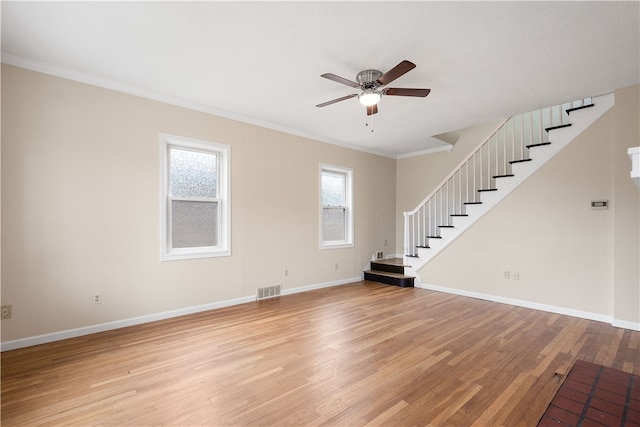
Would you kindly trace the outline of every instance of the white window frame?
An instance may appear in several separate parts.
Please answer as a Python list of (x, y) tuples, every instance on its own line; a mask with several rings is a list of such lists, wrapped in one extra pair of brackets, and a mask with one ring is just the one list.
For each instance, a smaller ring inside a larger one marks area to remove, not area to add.
[[(319, 171), (319, 235), (320, 249), (330, 249), (354, 247), (354, 219), (353, 196), (353, 169), (327, 164), (320, 164)], [(324, 171), (332, 173), (336, 173), (345, 175), (346, 196), (346, 204), (344, 207), (346, 210), (345, 239), (336, 241), (325, 241), (323, 231), (323, 211), (325, 207), (322, 203), (322, 175)]]
[[(161, 252), (160, 257), (162, 261), (193, 259), (215, 257), (231, 256), (231, 229), (230, 170), (230, 146), (186, 137), (160, 133), (160, 232)], [(200, 247), (184, 248), (171, 248), (171, 209), (169, 152), (170, 148), (176, 148), (206, 153), (216, 154), (218, 159), (217, 196), (215, 200), (218, 204), (218, 216), (217, 245)]]

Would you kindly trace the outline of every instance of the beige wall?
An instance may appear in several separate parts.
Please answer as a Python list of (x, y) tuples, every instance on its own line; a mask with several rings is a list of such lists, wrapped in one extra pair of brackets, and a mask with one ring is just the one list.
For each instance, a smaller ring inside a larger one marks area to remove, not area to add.
[[(361, 276), (362, 268), (376, 251), (395, 247), (395, 161), (146, 99), (17, 68), (2, 65), (2, 304), (12, 304), (14, 318), (2, 321), (2, 342), (255, 295), (256, 288), (282, 283), (285, 289), (339, 282)], [(223, 258), (159, 262), (159, 132), (218, 142), (231, 145), (232, 256)], [(347, 249), (319, 250), (318, 178), (320, 162), (354, 168), (355, 202), (355, 247)], [(92, 304), (92, 294), (102, 291), (103, 304)]]
[[(600, 315), (618, 321), (638, 324), (640, 308), (638, 266), (640, 262), (638, 247), (639, 237), (638, 192), (629, 177), (630, 161), (626, 157), (626, 147), (638, 145), (638, 86), (617, 91), (615, 107), (539, 170), (420, 271), (422, 283), (465, 292), (527, 301)], [(599, 199), (610, 200), (611, 209), (603, 211), (590, 209), (590, 201)], [(402, 175), (407, 163), (399, 162), (397, 188), (407, 185)], [(434, 156), (423, 160), (422, 169), (427, 175), (437, 160)], [(519, 280), (505, 280), (502, 274), (507, 270), (519, 273)], [(399, 189), (397, 200), (403, 200)]]
[(640, 192), (630, 178), (631, 162), (627, 152), (629, 147), (640, 146), (640, 84), (616, 91), (616, 100), (615, 121), (614, 183), (614, 255), (614, 318), (640, 324)]

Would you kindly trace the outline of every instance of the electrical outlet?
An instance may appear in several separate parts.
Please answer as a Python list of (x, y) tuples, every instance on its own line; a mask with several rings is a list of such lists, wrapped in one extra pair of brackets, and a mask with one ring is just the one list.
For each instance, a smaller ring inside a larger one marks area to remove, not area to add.
[(512, 272), (511, 276), (513, 280), (519, 280), (519, 272)]
[(286, 269), (284, 271), (284, 276), (287, 277), (289, 276), (289, 271), (290, 270)]
[(338, 270), (339, 268), (339, 264), (337, 263), (335, 263), (335, 270)]
[(504, 279), (510, 279), (511, 274), (510, 271), (504, 271), (503, 275)]
[(96, 304), (101, 304), (102, 300), (102, 296), (101, 292), (95, 292), (93, 296), (93, 303)]
[(10, 319), (12, 316), (12, 306), (10, 305), (2, 305), (0, 311), (0, 315), (1, 313), (0, 319)]

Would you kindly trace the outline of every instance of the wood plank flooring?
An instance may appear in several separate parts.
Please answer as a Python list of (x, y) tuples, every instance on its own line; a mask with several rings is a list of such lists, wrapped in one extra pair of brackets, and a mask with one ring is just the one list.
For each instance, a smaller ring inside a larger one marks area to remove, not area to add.
[(640, 375), (640, 332), (614, 328), (608, 324), (414, 288), (401, 288), (370, 282), (357, 283), (292, 295), (1, 353), (1, 425), (184, 425), (237, 426), (257, 425), (398, 426), (410, 425), (455, 426), (535, 426), (575, 361), (581, 359)]

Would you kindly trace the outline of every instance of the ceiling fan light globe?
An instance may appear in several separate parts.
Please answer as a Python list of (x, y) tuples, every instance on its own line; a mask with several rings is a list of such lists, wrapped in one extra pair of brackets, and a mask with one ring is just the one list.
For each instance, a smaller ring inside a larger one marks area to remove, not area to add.
[(380, 101), (381, 97), (381, 93), (377, 91), (373, 90), (366, 90), (358, 96), (359, 102), (363, 105), (368, 107), (375, 105)]

